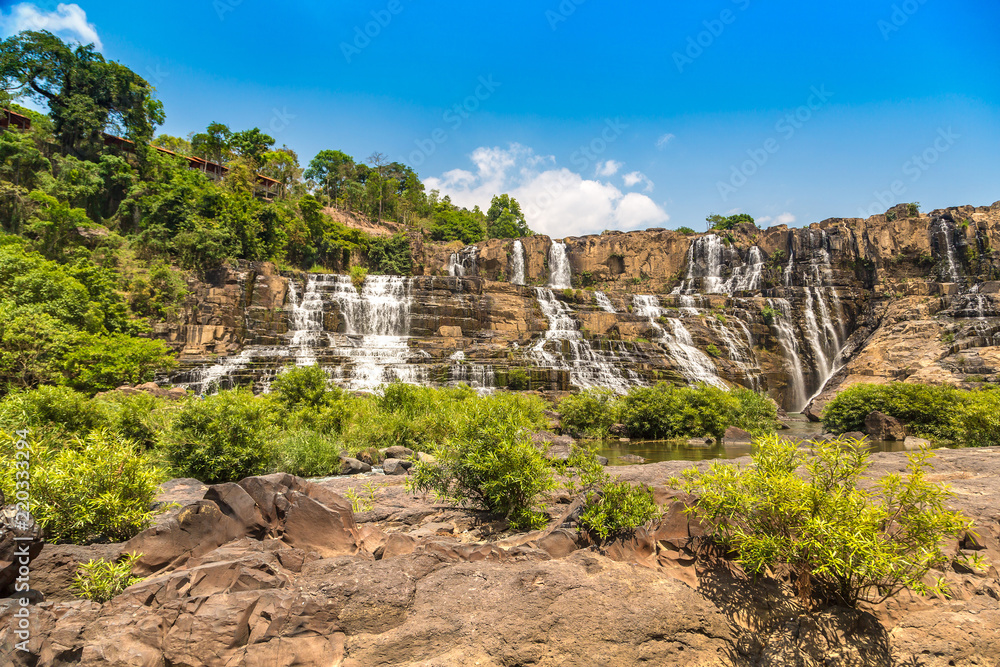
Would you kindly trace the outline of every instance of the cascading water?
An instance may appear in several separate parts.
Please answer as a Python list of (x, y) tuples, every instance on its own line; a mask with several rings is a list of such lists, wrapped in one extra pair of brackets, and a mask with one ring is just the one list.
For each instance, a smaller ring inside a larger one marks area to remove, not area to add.
[[(818, 245), (814, 233), (811, 229), (808, 237), (812, 253), (809, 270), (805, 274), (806, 285), (803, 287), (806, 301), (804, 316), (805, 326), (805, 337), (810, 346), (815, 364), (815, 369), (818, 382), (813, 398), (821, 392), (832, 375), (839, 370), (839, 356), (842, 349), (841, 337), (844, 331), (843, 324), (843, 315), (836, 289), (828, 285), (832, 275), (832, 268), (828, 246), (829, 241), (825, 231), (820, 229)], [(828, 293), (838, 314), (838, 321), (835, 326), (826, 297)]]
[(951, 228), (948, 224), (947, 220), (940, 218), (937, 227), (933, 234), (939, 238), (939, 254), (943, 254), (945, 259), (942, 274), (942, 278), (954, 283), (960, 282), (961, 278), (955, 252)]
[(602, 292), (595, 291), (594, 294), (595, 301), (602, 310), (606, 312), (613, 313), (617, 312), (607, 295)]
[(509, 263), (510, 282), (515, 285), (526, 285), (526, 256), (524, 247), (522, 241), (518, 239), (513, 242)]
[(725, 283), (722, 291), (730, 295), (736, 292), (747, 291), (754, 291), (759, 289), (762, 281), (762, 272), (766, 261), (762, 250), (757, 246), (752, 246), (749, 251), (747, 263), (734, 268), (732, 275)]
[[(551, 289), (535, 288), (537, 301), (550, 327), (531, 349), (530, 356), (546, 366), (570, 370), (571, 383), (581, 388), (602, 387), (610, 388), (619, 393), (624, 393), (641, 380), (632, 371), (622, 374), (621, 367), (630, 360), (623, 344), (614, 345), (609, 351), (595, 350), (579, 331), (571, 308), (557, 299)], [(548, 348), (558, 347), (558, 352), (554, 355)]]
[(465, 384), (481, 393), (487, 393), (496, 388), (494, 367), (490, 365), (467, 363), (464, 352), (460, 350), (449, 356), (450, 366), (450, 377), (452, 385)]
[(791, 380), (791, 392), (788, 398), (788, 403), (794, 412), (802, 411), (807, 402), (804, 376), (798, 342), (795, 336), (792, 324), (791, 307), (787, 299), (772, 299), (768, 298), (767, 303), (772, 312), (772, 326), (777, 334), (778, 340), (785, 353), (784, 358), (790, 367), (788, 373)]
[(350, 359), (347, 368), (339, 368), (339, 377), (348, 388), (356, 390), (372, 390), (383, 384), (396, 380), (418, 384), (422, 378), (421, 367), (408, 363), (411, 357), (408, 341), (410, 306), (409, 279), (396, 276), (367, 276), (359, 294), (348, 276), (333, 276), (336, 280), (330, 297), (338, 303), (345, 330), (343, 335), (329, 335), (329, 342), (333, 355)]
[(672, 331), (668, 331), (658, 322), (664, 314), (657, 297), (650, 295), (634, 295), (633, 300), (635, 314), (648, 318), (651, 325), (658, 333), (659, 342), (664, 344), (684, 377), (692, 383), (702, 382), (725, 389), (726, 383), (718, 376), (714, 365), (708, 356), (696, 348), (689, 331), (679, 319), (671, 318), (666, 320)]
[(456, 253), (452, 253), (449, 257), (448, 270), (449, 276), (454, 277), (464, 277), (475, 273), (478, 250), (477, 246), (468, 246)]
[(567, 289), (572, 287), (571, 273), (571, 269), (566, 252), (566, 244), (563, 242), (557, 242), (553, 241), (549, 251), (549, 267), (550, 275), (549, 286), (554, 289)]

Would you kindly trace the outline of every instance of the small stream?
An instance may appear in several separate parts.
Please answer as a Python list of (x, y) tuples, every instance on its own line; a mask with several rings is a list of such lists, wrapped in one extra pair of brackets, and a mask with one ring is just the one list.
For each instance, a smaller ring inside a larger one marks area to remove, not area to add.
[[(697, 461), (717, 459), (730, 459), (751, 455), (751, 445), (694, 444), (686, 439), (677, 440), (639, 441), (622, 442), (613, 439), (599, 442), (598, 453), (609, 459), (609, 465), (636, 465), (636, 461), (622, 461), (621, 457), (631, 455), (642, 457), (648, 463), (679, 460), (686, 461)], [(803, 415), (795, 413), (788, 413), (787, 429), (779, 431), (779, 435), (790, 438), (807, 440), (819, 437), (823, 432), (822, 424), (815, 422), (811, 422)], [(904, 451), (903, 442), (870, 441), (870, 449), (874, 452)]]

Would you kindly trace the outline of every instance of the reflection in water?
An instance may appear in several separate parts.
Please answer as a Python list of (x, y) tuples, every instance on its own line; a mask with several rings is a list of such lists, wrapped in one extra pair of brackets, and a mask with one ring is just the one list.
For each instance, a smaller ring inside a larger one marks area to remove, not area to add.
[[(610, 465), (632, 465), (637, 463), (630, 461), (621, 461), (620, 457), (630, 455), (642, 457), (648, 463), (679, 460), (686, 461), (697, 461), (717, 459), (731, 459), (751, 455), (751, 446), (747, 444), (727, 445), (713, 443), (699, 444), (695, 441), (683, 440), (642, 441), (620, 442), (615, 439), (598, 443), (598, 453), (608, 458)], [(805, 440), (817, 438), (823, 433), (822, 424), (808, 421), (804, 416), (797, 414), (789, 414), (788, 429), (778, 432), (782, 436), (797, 440)], [(904, 451), (903, 442), (870, 441), (870, 449), (874, 452)]]

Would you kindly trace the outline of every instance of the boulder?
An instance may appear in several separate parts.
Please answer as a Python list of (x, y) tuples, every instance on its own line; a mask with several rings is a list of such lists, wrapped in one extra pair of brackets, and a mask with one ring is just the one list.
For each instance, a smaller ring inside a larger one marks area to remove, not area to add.
[(867, 436), (864, 432), (858, 431), (849, 431), (851, 432), (846, 432), (840, 435), (841, 438), (846, 439), (850, 439), (861, 440), (867, 438)]
[(931, 448), (932, 444), (929, 440), (913, 436), (907, 436), (904, 441), (904, 449), (908, 451), (917, 450), (921, 448)]
[(423, 452), (419, 452), (416, 454), (418, 462), (427, 464), (432, 465), (437, 463), (436, 459), (433, 455)]
[(736, 444), (746, 444), (751, 443), (753, 438), (752, 434), (744, 430), (734, 426), (731, 426), (727, 428), (723, 437), (723, 445)]
[(626, 436), (628, 432), (626, 427), (622, 423), (617, 423), (612, 425), (609, 429), (609, 434), (613, 436), (620, 436), (618, 437)]
[(619, 462), (629, 463), (634, 464), (641, 464), (646, 462), (646, 459), (640, 456), (633, 454), (627, 454), (617, 457)]
[(865, 421), (865, 432), (873, 439), (879, 441), (904, 441), (907, 435), (907, 430), (905, 426), (902, 422), (895, 418), (877, 411), (873, 411), (866, 416)]
[(353, 475), (371, 472), (371, 465), (354, 458), (348, 457), (342, 457), (340, 475)]
[(384, 453), (384, 457), (387, 459), (408, 459), (412, 457), (414, 453), (413, 450), (400, 445), (396, 445), (387, 448)]
[(402, 465), (404, 462), (398, 459), (388, 458), (383, 463), (383, 471), (385, 475), (394, 476), (406, 474), (406, 468)]
[(534, 446), (544, 453), (545, 457), (551, 460), (567, 460), (572, 455), (572, 451), (575, 441), (572, 437), (564, 435), (557, 435), (553, 433), (545, 431), (532, 433), (531, 439)]

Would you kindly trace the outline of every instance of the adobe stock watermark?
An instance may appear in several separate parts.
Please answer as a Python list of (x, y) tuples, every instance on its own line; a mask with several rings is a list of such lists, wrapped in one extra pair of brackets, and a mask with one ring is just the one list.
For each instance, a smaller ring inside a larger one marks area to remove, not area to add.
[[(908, 178), (910, 184), (916, 183), (941, 157), (944, 153), (948, 152), (961, 137), (950, 126), (946, 129), (942, 128), (937, 128), (937, 135), (932, 143), (925, 149), (919, 153), (913, 155), (901, 165), (901, 173)], [(859, 207), (860, 217), (865, 218), (884, 212), (894, 205), (900, 202), (900, 198), (907, 193), (907, 183), (902, 179), (895, 179), (886, 190), (876, 190), (873, 194), (875, 199), (866, 207)]]
[[(591, 141), (575, 150), (570, 157), (571, 162), (581, 173), (587, 173), (590, 168), (595, 165), (612, 144), (616, 142), (629, 126), (619, 118), (605, 120), (604, 127)], [(555, 172), (559, 175), (556, 180), (545, 184), (544, 191), (540, 193), (530, 201), (524, 203), (523, 209), (526, 217), (537, 217), (545, 207), (549, 206), (555, 199), (559, 195), (576, 182), (576, 175), (565, 169), (560, 169)]]
[(373, 19), (361, 25), (355, 25), (353, 40), (349, 42), (344, 41), (340, 43), (339, 47), (348, 64), (352, 63), (354, 57), (361, 54), (364, 49), (371, 45), (372, 41), (380, 36), (384, 29), (388, 27), (396, 16), (403, 12), (404, 8), (401, 0), (390, 0), (384, 8), (379, 10), (373, 10), (369, 13)]
[(282, 109), (273, 108), (271, 120), (269, 121), (268, 128), (273, 135), (278, 135), (286, 129), (297, 116), (288, 112), (287, 107), (282, 107)]
[[(15, 432), (18, 438), (15, 444), (15, 502), (16, 512), (13, 524), (15, 529), (27, 533), (31, 525), (30, 508), (30, 452), (27, 440), (29, 434), (27, 430), (19, 430)], [(15, 642), (15, 649), (28, 653), (28, 643), (31, 637), (31, 627), (30, 598), (23, 596), (16, 598), (16, 610), (13, 615), (12, 626), (13, 635), (20, 641)], [(14, 588), (15, 593), (27, 593), (30, 588), (30, 552), (31, 536), (14, 535), (15, 544), (14, 555), (18, 568)]]
[[(728, 8), (721, 11), (717, 18), (703, 21), (705, 29), (692, 36), (688, 36), (687, 45), (683, 52), (675, 51), (672, 56), (679, 73), (683, 74), (686, 66), (690, 65), (712, 46), (715, 42), (724, 32), (726, 28), (737, 20), (737, 13)], [(731, 0), (740, 11), (744, 11), (751, 5), (751, 0)]]
[(888, 20), (881, 19), (877, 22), (877, 26), (883, 37), (884, 41), (888, 41), (893, 34), (899, 31), (920, 8), (922, 5), (926, 4), (927, 0), (905, 0), (902, 2), (891, 6), (892, 11)]
[(576, 11), (578, 7), (586, 2), (586, 0), (562, 0), (555, 10), (551, 9), (546, 10), (544, 15), (549, 24), (552, 31), (556, 31), (561, 23), (566, 22)]
[(220, 21), (224, 21), (226, 14), (230, 13), (243, 3), (243, 0), (213, 0), (212, 5)]
[(818, 87), (812, 86), (806, 102), (777, 121), (773, 127), (778, 136), (772, 136), (765, 140), (760, 148), (753, 148), (746, 151), (749, 158), (737, 166), (731, 166), (731, 173), (728, 181), (717, 181), (717, 190), (723, 202), (745, 185), (753, 175), (771, 159), (782, 147), (782, 141), (787, 142), (795, 136), (796, 132), (812, 119), (815, 113), (823, 107), (835, 93), (827, 90), (825, 84)]
[(424, 164), (429, 157), (435, 153), (439, 146), (445, 143), (449, 138), (449, 132), (455, 132), (480, 108), (482, 104), (489, 99), (503, 83), (494, 80), (492, 73), (487, 76), (480, 76), (476, 87), (473, 93), (451, 107), (442, 116), (442, 120), (449, 129), (439, 127), (433, 130), (427, 138), (415, 140), (416, 150), (411, 152), (408, 159), (400, 160), (416, 168)]

